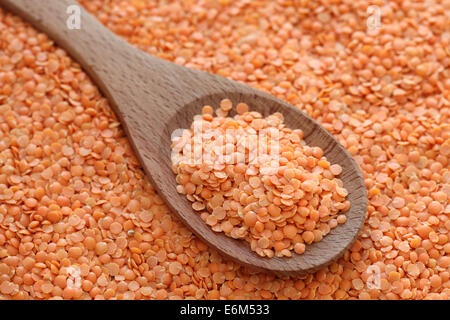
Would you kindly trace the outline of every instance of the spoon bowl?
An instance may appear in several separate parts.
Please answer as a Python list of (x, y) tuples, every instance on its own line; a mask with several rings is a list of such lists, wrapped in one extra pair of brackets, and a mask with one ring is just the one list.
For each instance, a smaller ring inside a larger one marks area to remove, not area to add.
[[(277, 112), (283, 113), (285, 126), (294, 129), (303, 129), (305, 142), (311, 146), (317, 146), (322, 148), (326, 157), (343, 168), (340, 177), (344, 183), (344, 187), (350, 192), (347, 198), (351, 203), (351, 207), (346, 213), (347, 221), (333, 230), (319, 242), (307, 245), (305, 253), (301, 255), (295, 254), (289, 258), (265, 258), (261, 257), (251, 250), (249, 245), (246, 241), (233, 239), (222, 233), (215, 232), (201, 220), (199, 213), (192, 210), (191, 204), (184, 195), (180, 195), (176, 190), (175, 177), (171, 169), (170, 148), (166, 148), (162, 154), (164, 165), (164, 176), (168, 176), (169, 181), (154, 185), (164, 187), (160, 194), (171, 200), (166, 203), (198, 237), (215, 248), (223, 255), (241, 264), (254, 269), (271, 271), (277, 274), (298, 275), (316, 271), (341, 257), (352, 244), (359, 233), (365, 221), (367, 205), (366, 188), (357, 164), (343, 146), (327, 131), (316, 121), (293, 106), (266, 93), (247, 87), (245, 91), (239, 91), (214, 93), (203, 96), (187, 104), (168, 121), (166, 128), (161, 136), (160, 145), (165, 146), (170, 145), (170, 138), (175, 129), (190, 128), (194, 115), (201, 114), (202, 106), (207, 105), (217, 108), (222, 99), (229, 98), (235, 105), (240, 102), (248, 103), (250, 110), (260, 112), (264, 117)], [(229, 115), (234, 116), (233, 110)]]
[[(365, 184), (357, 164), (341, 144), (317, 122), (298, 109), (266, 93), (237, 82), (197, 70), (189, 69), (149, 55), (135, 48), (113, 34), (80, 6), (81, 29), (71, 29), (67, 27), (67, 8), (79, 4), (72, 0), (0, 0), (0, 5), (22, 17), (47, 34), (79, 63), (90, 76), (106, 97), (120, 120), (137, 157), (154, 186), (174, 214), (201, 239), (224, 256), (249, 268), (290, 275), (303, 274), (319, 270), (342, 256), (355, 240), (363, 225), (366, 216), (367, 200)], [(246, 241), (233, 239), (222, 233), (216, 233), (202, 221), (199, 214), (192, 209), (190, 202), (176, 191), (176, 183), (171, 164), (171, 134), (176, 129), (190, 127), (194, 115), (199, 114), (204, 105), (219, 106), (220, 99), (229, 98), (234, 103), (246, 102), (252, 111), (256, 111), (266, 116), (275, 112), (282, 112), (287, 126), (293, 129), (303, 129), (304, 139), (308, 145), (321, 147), (330, 162), (339, 164), (343, 169), (340, 177), (349, 193), (347, 198), (351, 203), (350, 209), (346, 212), (347, 222), (335, 228), (319, 242), (307, 246), (304, 255), (293, 254), (291, 258), (263, 258), (252, 251)]]

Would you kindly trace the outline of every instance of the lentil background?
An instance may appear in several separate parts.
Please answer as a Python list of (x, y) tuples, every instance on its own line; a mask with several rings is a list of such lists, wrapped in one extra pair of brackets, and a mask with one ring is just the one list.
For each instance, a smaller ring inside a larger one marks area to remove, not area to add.
[[(252, 272), (222, 258), (194, 237), (168, 210), (145, 177), (108, 103), (78, 65), (51, 41), (18, 18), (0, 9), (0, 298), (5, 299), (405, 299), (448, 299), (450, 295), (449, 219), (450, 175), (448, 161), (450, 150), (449, 102), (450, 98), (450, 5), (449, 1), (308, 1), (152, 1), (82, 0), (82, 4), (111, 30), (144, 51), (185, 66), (204, 70), (237, 80), (267, 91), (307, 112), (334, 134), (356, 159), (364, 175), (369, 197), (367, 220), (358, 239), (344, 257), (319, 272), (303, 277), (282, 277)], [(381, 7), (381, 27), (367, 31), (367, 8), (370, 4)], [(369, 287), (373, 269), (380, 271), (379, 289)]]

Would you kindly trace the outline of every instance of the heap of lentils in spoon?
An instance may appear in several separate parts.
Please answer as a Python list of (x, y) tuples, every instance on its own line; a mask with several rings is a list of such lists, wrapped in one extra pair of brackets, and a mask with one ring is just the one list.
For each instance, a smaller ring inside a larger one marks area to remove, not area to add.
[[(270, 93), (302, 110), (323, 125), (351, 154), (361, 169), (368, 192), (367, 218), (359, 237), (340, 259), (310, 275), (288, 277), (250, 270), (223, 257), (192, 234), (169, 210), (144, 174), (117, 119), (105, 99), (80, 66), (43, 33), (37, 31), (21, 19), (0, 8), (0, 299), (389, 299), (448, 299), (450, 295), (450, 204), (450, 125), (450, 34), (448, 28), (449, 1), (320, 0), (316, 1), (254, 0), (155, 1), (151, 0), (79, 0), (81, 4), (111, 30), (135, 46), (162, 59), (234, 79)], [(380, 7), (380, 25), (372, 29), (367, 28), (367, 8), (372, 5)]]
[(202, 115), (195, 116), (190, 129), (183, 130), (181, 134), (173, 138), (172, 149), (172, 165), (176, 178), (178, 192), (186, 195), (187, 199), (192, 202), (192, 208), (200, 213), (202, 219), (216, 232), (222, 232), (235, 239), (244, 239), (249, 242), (251, 249), (261, 256), (268, 257), (290, 257), (293, 251), (299, 254), (305, 253), (306, 245), (319, 241), (340, 223), (346, 222), (346, 216), (341, 213), (350, 209), (350, 203), (346, 198), (348, 192), (343, 186), (343, 182), (337, 177), (342, 171), (341, 165), (329, 163), (320, 147), (310, 147), (304, 142), (302, 129), (291, 130), (284, 125), (282, 113), (275, 113), (265, 118), (258, 112), (251, 112), (245, 103), (237, 104), (235, 117), (229, 117), (228, 113), (233, 107), (231, 100), (223, 99), (214, 117), (212, 106), (203, 106)]

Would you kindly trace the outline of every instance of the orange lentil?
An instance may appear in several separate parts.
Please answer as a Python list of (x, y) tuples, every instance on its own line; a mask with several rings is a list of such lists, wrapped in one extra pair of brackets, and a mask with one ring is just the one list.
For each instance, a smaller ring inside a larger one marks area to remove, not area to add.
[(249, 111), (249, 108), (247, 104), (243, 103), (238, 103), (236, 106), (236, 111), (239, 115), (243, 115), (245, 113)]
[(52, 210), (54, 211), (50, 211), (47, 215), (48, 220), (53, 223), (59, 222), (61, 220), (62, 216), (61, 212), (56, 210)]

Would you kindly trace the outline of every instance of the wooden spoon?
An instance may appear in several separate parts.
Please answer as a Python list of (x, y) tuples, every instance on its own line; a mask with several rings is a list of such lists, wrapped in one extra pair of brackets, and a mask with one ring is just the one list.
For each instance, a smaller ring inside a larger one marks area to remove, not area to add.
[[(76, 59), (99, 87), (118, 116), (142, 165), (155, 187), (170, 209), (201, 239), (223, 255), (245, 266), (282, 274), (302, 274), (318, 270), (341, 256), (351, 245), (361, 229), (366, 216), (367, 202), (365, 183), (356, 163), (340, 143), (314, 120), (296, 108), (270, 95), (240, 83), (201, 71), (190, 69), (156, 58), (137, 49), (113, 34), (80, 6), (80, 29), (69, 29), (67, 22), (70, 16), (68, 8), (78, 3), (71, 0), (0, 0), (0, 4), (12, 12), (19, 15), (47, 34)], [(343, 167), (341, 178), (349, 193), (348, 198), (351, 202), (351, 209), (346, 213), (347, 222), (332, 230), (322, 241), (307, 246), (306, 252), (301, 255), (294, 254), (291, 258), (262, 258), (252, 251), (246, 241), (236, 240), (211, 230), (192, 209), (190, 202), (176, 191), (175, 177), (171, 169), (171, 133), (178, 128), (189, 128), (194, 115), (200, 113), (203, 105), (217, 106), (222, 98), (230, 98), (234, 104), (245, 102), (254, 110), (266, 116), (275, 112), (282, 112), (288, 127), (303, 129), (306, 144), (321, 147), (330, 161)]]

